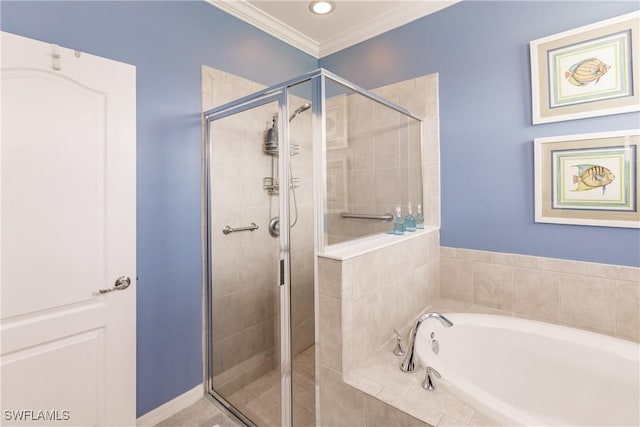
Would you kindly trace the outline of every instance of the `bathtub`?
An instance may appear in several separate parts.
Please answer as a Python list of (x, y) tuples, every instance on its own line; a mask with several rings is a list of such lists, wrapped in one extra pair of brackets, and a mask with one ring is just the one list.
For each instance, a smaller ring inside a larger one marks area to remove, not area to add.
[[(438, 387), (443, 385), (459, 397), (504, 425), (542, 426), (547, 425), (594, 426), (640, 426), (640, 390), (639, 345), (628, 341), (567, 327), (516, 318), (492, 315), (459, 313), (443, 314), (455, 325), (447, 329), (437, 319), (427, 319), (419, 328), (416, 339), (416, 354), (421, 366), (432, 366), (443, 376), (435, 382)], [(433, 350), (432, 333), (438, 344), (438, 354)]]

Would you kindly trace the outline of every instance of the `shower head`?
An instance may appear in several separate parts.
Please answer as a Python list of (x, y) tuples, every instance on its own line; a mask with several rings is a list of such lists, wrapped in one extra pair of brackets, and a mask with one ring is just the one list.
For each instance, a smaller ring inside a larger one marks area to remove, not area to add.
[(305, 111), (311, 108), (311, 104), (309, 103), (305, 103), (299, 107), (291, 114), (289, 118), (289, 122), (291, 122), (296, 116)]
[[(265, 131), (265, 140), (263, 144), (263, 153), (269, 155), (278, 155), (278, 131), (277, 127), (278, 119), (278, 115), (276, 112), (273, 117), (273, 125)], [(299, 107), (289, 116), (289, 123), (299, 114), (311, 108), (311, 103), (305, 103)], [(290, 144), (290, 155), (293, 156), (298, 154), (299, 145), (295, 144)]]

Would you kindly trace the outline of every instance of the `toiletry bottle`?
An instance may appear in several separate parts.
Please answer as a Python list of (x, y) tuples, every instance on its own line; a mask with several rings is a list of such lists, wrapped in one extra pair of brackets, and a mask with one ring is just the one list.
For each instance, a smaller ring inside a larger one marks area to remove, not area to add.
[(409, 202), (408, 205), (408, 212), (405, 218), (405, 227), (406, 231), (411, 232), (415, 232), (416, 230), (416, 221), (414, 216), (413, 215), (412, 211), (411, 202)]
[(394, 234), (397, 235), (403, 235), (404, 233), (404, 222), (401, 215), (401, 208), (397, 206), (396, 211), (396, 218), (394, 224)]
[(424, 229), (424, 217), (422, 212), (422, 208), (420, 204), (418, 204), (417, 210), (417, 214), (415, 219), (416, 223), (416, 228), (419, 229)]

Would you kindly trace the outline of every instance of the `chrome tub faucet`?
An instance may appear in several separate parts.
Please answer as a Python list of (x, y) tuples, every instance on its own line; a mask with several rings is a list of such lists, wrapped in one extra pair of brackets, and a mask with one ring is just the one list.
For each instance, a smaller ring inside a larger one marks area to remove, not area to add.
[(416, 370), (415, 355), (415, 342), (417, 331), (420, 326), (426, 319), (435, 318), (439, 320), (443, 326), (448, 327), (454, 326), (452, 322), (440, 313), (434, 312), (428, 312), (421, 316), (417, 321), (415, 325), (410, 332), (406, 356), (401, 364), (400, 369), (404, 372), (413, 372)]

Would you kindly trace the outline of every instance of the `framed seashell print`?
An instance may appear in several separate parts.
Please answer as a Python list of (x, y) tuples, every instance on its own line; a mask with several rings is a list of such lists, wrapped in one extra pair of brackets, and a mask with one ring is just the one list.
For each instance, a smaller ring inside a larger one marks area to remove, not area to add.
[(640, 136), (640, 129), (630, 130), (540, 138), (534, 139), (535, 203), (535, 222), (539, 222), (633, 228), (640, 228), (639, 192), (640, 180), (638, 172)]
[(640, 11), (628, 14), (539, 39), (530, 42), (532, 101), (532, 123), (536, 124), (576, 119), (636, 111), (640, 111), (640, 78), (638, 53), (640, 49)]

